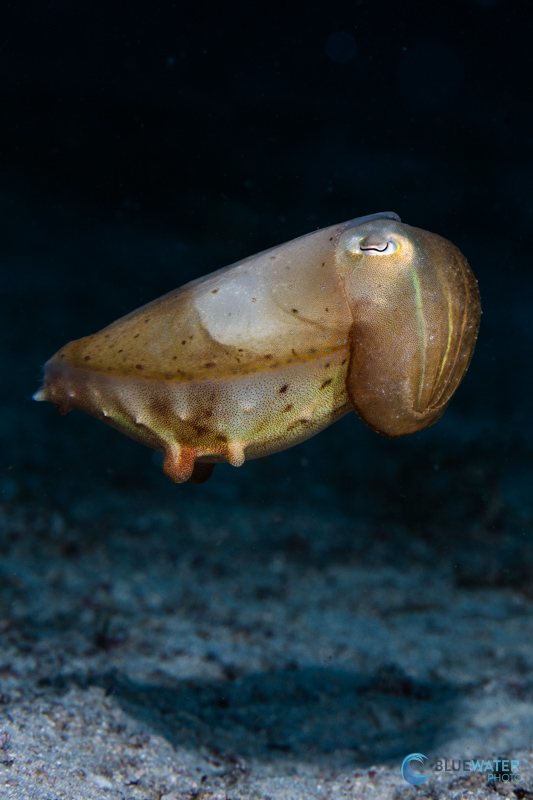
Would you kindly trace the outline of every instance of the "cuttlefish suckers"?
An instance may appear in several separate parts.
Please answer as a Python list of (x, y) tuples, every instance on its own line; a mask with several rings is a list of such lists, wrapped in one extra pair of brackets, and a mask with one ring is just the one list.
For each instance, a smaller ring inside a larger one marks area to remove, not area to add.
[(164, 453), (164, 473), (176, 482), (206, 480), (217, 461), (235, 465), (289, 448), (324, 429), (352, 409), (373, 430), (387, 437), (399, 437), (432, 425), (442, 415), (469, 364), (475, 345), (481, 313), (477, 282), (462, 253), (448, 241), (436, 235), (401, 223), (398, 215), (385, 211), (319, 230), (250, 257), (179, 288), (116, 321), (98, 333), (68, 343), (45, 364), (44, 386), (33, 397), (54, 403), (61, 413), (78, 408), (104, 421), (133, 438)]

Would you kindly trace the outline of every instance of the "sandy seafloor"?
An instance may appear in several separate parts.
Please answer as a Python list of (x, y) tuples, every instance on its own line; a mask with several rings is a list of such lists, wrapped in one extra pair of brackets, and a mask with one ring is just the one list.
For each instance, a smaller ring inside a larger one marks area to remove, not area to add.
[[(461, 242), (481, 284), (484, 313), (480, 341), (470, 372), (443, 419), (432, 431), (390, 443), (367, 430), (353, 413), (299, 448), (237, 469), (222, 465), (204, 486), (172, 485), (160, 472), (160, 457), (83, 414), (60, 417), (50, 405), (32, 403), (42, 364), (65, 341), (88, 333), (174, 286), (251, 252), (163, 235), (149, 228), (83, 222), (85, 212), (45, 202), (28, 209), (28, 195), (10, 190), (3, 195), (3, 317), (0, 504), (0, 797), (6, 800), (72, 798), (91, 800), (259, 799), (533, 797), (533, 517), (530, 353), (532, 345), (527, 242), (481, 238), (467, 230)], [(433, 771), (428, 783), (413, 789), (400, 776), (401, 761), (411, 751), (436, 759), (512, 758), (520, 762), (521, 782), (491, 782), (482, 774)]]

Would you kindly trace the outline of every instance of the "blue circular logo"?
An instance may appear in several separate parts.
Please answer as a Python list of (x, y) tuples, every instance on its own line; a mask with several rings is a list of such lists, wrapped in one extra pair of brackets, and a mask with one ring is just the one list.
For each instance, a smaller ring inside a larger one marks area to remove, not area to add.
[(421, 775), (413, 772), (410, 766), (411, 761), (417, 761), (422, 764), (428, 759), (425, 755), (418, 753), (413, 753), (407, 756), (406, 756), (402, 763), (401, 770), (402, 777), (411, 785), (419, 785), (424, 783), (432, 776), (428, 775)]

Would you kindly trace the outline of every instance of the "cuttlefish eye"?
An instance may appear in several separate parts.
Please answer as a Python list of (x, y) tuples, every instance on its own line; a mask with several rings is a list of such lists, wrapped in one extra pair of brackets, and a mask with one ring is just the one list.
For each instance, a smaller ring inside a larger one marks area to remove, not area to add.
[(361, 238), (355, 245), (352, 252), (356, 252), (371, 255), (390, 255), (396, 252), (398, 248), (398, 242), (393, 239), (378, 235), (370, 235)]

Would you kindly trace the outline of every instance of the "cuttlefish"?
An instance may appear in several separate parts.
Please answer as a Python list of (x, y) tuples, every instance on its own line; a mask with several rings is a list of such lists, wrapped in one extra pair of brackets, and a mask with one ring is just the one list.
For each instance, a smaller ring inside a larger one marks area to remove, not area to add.
[(79, 408), (165, 455), (162, 470), (176, 483), (206, 481), (218, 461), (235, 466), (282, 451), (318, 433), (352, 409), (373, 430), (389, 438), (412, 434), (438, 421), (469, 366), (478, 333), (481, 310), (477, 282), (464, 256), (454, 245), (440, 236), (405, 224), (391, 211), (361, 217), (313, 232), (250, 257), (183, 286), (125, 316), (99, 332), (68, 343), (45, 364), (44, 384), (33, 398), (52, 402), (62, 414)]

